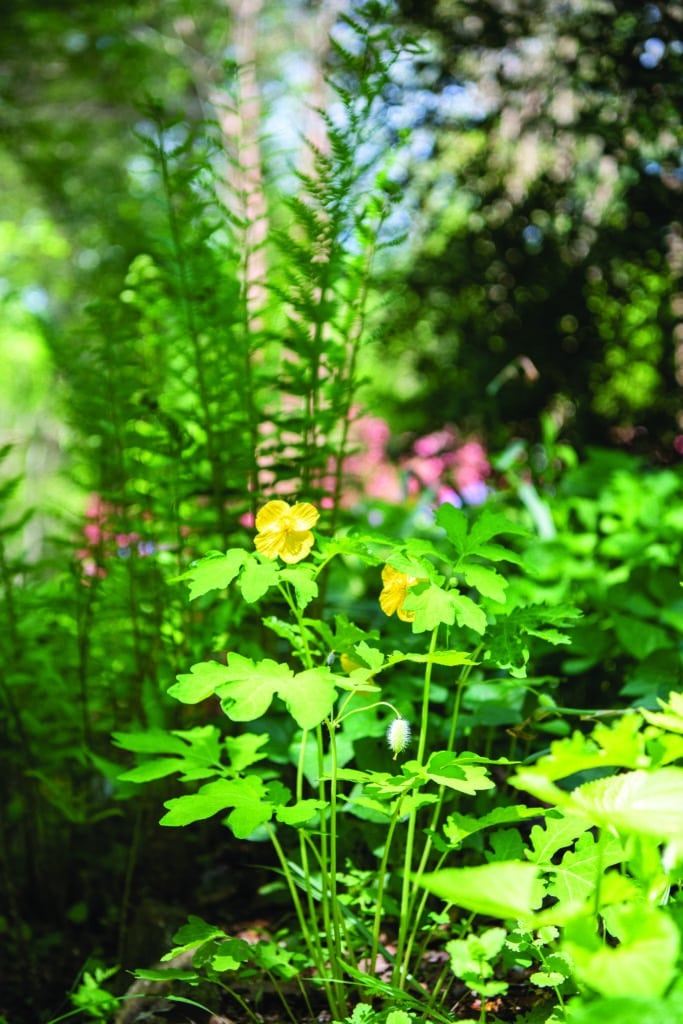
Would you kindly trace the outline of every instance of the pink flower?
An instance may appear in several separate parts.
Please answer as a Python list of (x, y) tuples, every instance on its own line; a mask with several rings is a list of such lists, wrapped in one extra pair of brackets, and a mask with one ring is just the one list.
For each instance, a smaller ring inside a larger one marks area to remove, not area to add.
[(417, 439), (414, 443), (413, 448), (415, 454), (421, 458), (428, 458), (446, 450), (452, 450), (457, 444), (457, 438), (451, 427), (447, 426), (442, 429)]

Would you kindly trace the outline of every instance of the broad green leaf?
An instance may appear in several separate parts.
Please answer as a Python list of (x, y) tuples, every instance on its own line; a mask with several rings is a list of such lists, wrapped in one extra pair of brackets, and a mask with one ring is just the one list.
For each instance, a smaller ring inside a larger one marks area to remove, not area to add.
[(470, 547), (478, 552), (480, 545), (489, 541), (492, 537), (507, 534), (511, 534), (523, 536), (528, 536), (527, 527), (515, 522), (503, 515), (484, 510), (472, 526), (470, 533)]
[(413, 1024), (414, 1019), (410, 1014), (403, 1010), (398, 1010), (394, 1009), (389, 1011), (386, 1018), (386, 1024)]
[(278, 681), (277, 693), (285, 703), (290, 713), (299, 726), (304, 729), (314, 728), (331, 714), (336, 695), (336, 678), (327, 667), (318, 667), (298, 673), (292, 678), (284, 678)]
[(444, 579), (436, 571), (432, 563), (425, 559), (411, 557), (404, 552), (394, 550), (387, 559), (387, 563), (393, 568), (400, 572), (404, 573), (419, 580), (431, 580), (437, 583)]
[(595, 893), (605, 871), (611, 866), (623, 860), (623, 850), (620, 842), (612, 836), (606, 841), (601, 837), (597, 842), (591, 832), (584, 832), (579, 838), (574, 848), (565, 852), (559, 865), (552, 869), (552, 875), (548, 887), (548, 893), (561, 902), (584, 903)]
[[(476, 792), (493, 788), (495, 784), (491, 779), (486, 767), (461, 760), (454, 753), (444, 751), (431, 754), (425, 772), (426, 777), (430, 780), (451, 789), (472, 795)], [(406, 768), (410, 770), (411, 762), (406, 762)]]
[(423, 876), (419, 881), (419, 885), (448, 902), (464, 908), (474, 913), (505, 919), (529, 918), (540, 905), (543, 894), (539, 879), (539, 869), (531, 864), (513, 861), (495, 863), (463, 868), (445, 868)]
[(538, 817), (544, 812), (538, 809), (526, 807), (519, 805), (512, 805), (508, 807), (499, 807), (485, 815), (477, 818), (456, 813), (450, 814), (443, 826), (444, 834), (450, 845), (454, 847), (460, 845), (465, 838), (479, 831), (504, 824), (519, 822), (534, 817)]
[(213, 590), (224, 590), (238, 574), (241, 568), (249, 558), (248, 553), (241, 549), (231, 549), (224, 553), (216, 552), (210, 552), (200, 560), (186, 572), (171, 581), (190, 580), (189, 597), (193, 599)]
[(247, 603), (254, 603), (264, 596), (267, 591), (278, 583), (279, 575), (277, 564), (273, 561), (260, 562), (255, 559), (250, 559), (241, 575), (238, 583), (243, 597)]
[(350, 656), (353, 661), (357, 655), (359, 657), (359, 661), (375, 672), (383, 666), (384, 662), (384, 655), (379, 649), (370, 647), (364, 640), (355, 645), (353, 652)]
[(453, 667), (463, 665), (473, 665), (478, 663), (471, 659), (470, 655), (464, 652), (448, 651), (437, 651), (425, 654), (409, 653), (405, 654), (399, 651), (394, 651), (387, 660), (385, 668), (405, 661), (422, 664), (431, 663), (449, 667)]
[(657, 999), (645, 996), (636, 996), (624, 997), (616, 996), (612, 998), (603, 998), (586, 1002), (582, 1000), (572, 1000), (567, 1007), (566, 1024), (621, 1024), (683, 1024), (683, 997)]
[(469, 627), (481, 635), (485, 632), (487, 624), (487, 618), (485, 613), (475, 602), (465, 595), (451, 592), (450, 595), (453, 612), (458, 623), (462, 627)]
[(151, 731), (127, 733), (115, 732), (112, 737), (116, 745), (126, 750), (138, 753), (161, 754), (177, 754), (184, 755), (188, 748), (186, 743), (176, 735), (163, 731), (149, 730)]
[(228, 817), (228, 824), (237, 838), (248, 838), (256, 828), (271, 818), (274, 806), (264, 798), (264, 782), (258, 777), (251, 776), (246, 778), (229, 780), (221, 779), (209, 783), (200, 788), (195, 794), (186, 795), (164, 802), (168, 812), (160, 819), (160, 824), (168, 826), (182, 826), (211, 817), (232, 807), (235, 808)]
[(459, 977), (470, 975), (485, 977), (494, 973), (490, 962), (499, 954), (502, 949), (508, 934), (506, 929), (501, 927), (487, 929), (477, 934), (472, 933), (468, 935), (466, 939), (453, 939), (446, 944), (446, 950), (450, 957), (452, 970)]
[(622, 833), (652, 836), (661, 840), (683, 840), (683, 768), (665, 767), (649, 772), (639, 770), (590, 781), (570, 792), (561, 789), (539, 772), (521, 771), (510, 781), (514, 786), (532, 794), (544, 802), (553, 803), (571, 815), (582, 815), (593, 825)]
[(183, 759), (176, 757), (171, 758), (158, 758), (144, 763), (119, 775), (119, 780), (128, 782), (141, 783), (159, 779), (183, 770), (185, 763)]
[(173, 937), (174, 947), (161, 957), (162, 962), (170, 960), (180, 954), (197, 947), (214, 938), (225, 938), (225, 932), (219, 927), (209, 924), (197, 916), (189, 915), (187, 923), (179, 928)]
[(625, 650), (639, 660), (643, 660), (656, 650), (670, 647), (671, 639), (667, 631), (650, 621), (646, 621), (632, 616), (612, 612), (612, 619), (617, 637)]
[(462, 569), (464, 577), (468, 585), (475, 588), (483, 595), (501, 604), (505, 603), (506, 597), (505, 592), (508, 586), (507, 582), (500, 574), (493, 570), (477, 564), (467, 564)]
[(413, 632), (418, 633), (432, 630), (442, 623), (449, 625), (453, 623), (455, 618), (453, 594), (432, 583), (427, 584), (423, 583), (410, 588), (403, 603), (404, 610), (416, 613), (412, 624)]
[(557, 852), (571, 846), (575, 839), (590, 828), (590, 824), (582, 817), (560, 814), (556, 811), (550, 811), (545, 820), (545, 827), (536, 824), (531, 830), (530, 837), (533, 851), (527, 851), (527, 856), (530, 861), (541, 866), (550, 866)]
[(199, 948), (193, 958), (193, 965), (199, 968), (209, 965), (216, 971), (222, 973), (239, 969), (240, 965), (249, 960), (251, 947), (244, 939), (229, 938), (210, 940)]
[(178, 583), (182, 580), (189, 580), (189, 599), (193, 600), (212, 590), (224, 590), (234, 579), (249, 557), (248, 553), (240, 548), (231, 548), (223, 554), (221, 551), (210, 551), (194, 565), (172, 579), (168, 583)]
[(267, 752), (260, 749), (271, 739), (268, 734), (245, 733), (235, 737), (226, 737), (224, 741), (230, 760), (231, 768), (236, 772), (241, 772), (246, 768), (263, 759), (267, 756)]
[(650, 724), (662, 729), (676, 733), (683, 733), (683, 694), (672, 691), (669, 695), (668, 703), (660, 699), (657, 700), (662, 710), (658, 712), (650, 711), (644, 708), (639, 709), (640, 713), (646, 720)]
[(490, 836), (489, 844), (492, 852), (486, 854), (486, 860), (492, 862), (518, 860), (524, 860), (524, 843), (521, 834), (517, 829), (508, 828), (493, 831)]
[(258, 663), (231, 651), (224, 672), (223, 683), (217, 692), (227, 716), (234, 721), (250, 721), (259, 718), (267, 711), (278, 688), (293, 676), (290, 668), (266, 658)]
[(676, 839), (683, 840), (683, 767), (664, 767), (651, 772), (639, 770), (587, 783), (571, 793), (571, 803), (580, 813), (584, 813), (593, 823), (605, 828), (670, 840)]
[(673, 919), (663, 910), (643, 902), (609, 907), (602, 913), (606, 929), (620, 944), (608, 946), (597, 933), (593, 917), (580, 919), (566, 926), (562, 948), (573, 964), (575, 975), (582, 984), (604, 996), (662, 996), (674, 977), (680, 945), (680, 934)]
[(551, 742), (550, 753), (536, 761), (532, 771), (552, 780), (564, 778), (587, 770), (623, 767), (632, 768), (642, 765), (644, 752), (643, 739), (638, 733), (639, 719), (636, 714), (628, 714), (609, 728), (600, 722), (589, 736), (585, 736), (577, 730), (569, 737)]
[(181, 674), (176, 677), (177, 682), (169, 687), (168, 693), (176, 699), (183, 703), (190, 704), (198, 703), (213, 695), (217, 689), (229, 676), (227, 667), (216, 661), (204, 661), (191, 666), (190, 673)]
[(313, 576), (314, 568), (310, 566), (298, 566), (293, 568), (288, 568), (280, 570), (280, 578), (288, 582), (294, 587), (296, 598), (297, 607), (301, 610), (305, 609), (318, 595), (318, 585)]
[(450, 503), (444, 503), (437, 508), (435, 515), (435, 522), (443, 528), (458, 554), (462, 555), (466, 549), (466, 540), (468, 529), (468, 523), (467, 518), (463, 512)]
[(494, 562), (501, 561), (507, 561), (518, 566), (523, 564), (523, 560), (521, 556), (515, 552), (495, 543), (486, 543), (478, 545), (478, 556)]
[(314, 818), (319, 811), (326, 806), (324, 802), (313, 799), (304, 799), (290, 806), (280, 806), (276, 808), (276, 819), (283, 823), (295, 827), (299, 827)]

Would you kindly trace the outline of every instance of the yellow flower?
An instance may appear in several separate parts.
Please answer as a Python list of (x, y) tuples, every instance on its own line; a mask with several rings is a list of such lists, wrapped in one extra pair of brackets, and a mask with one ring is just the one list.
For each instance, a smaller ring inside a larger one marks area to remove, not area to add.
[(274, 499), (261, 508), (256, 516), (255, 525), (258, 532), (254, 542), (258, 552), (271, 559), (281, 557), (284, 562), (291, 564), (299, 562), (309, 554), (314, 542), (314, 537), (310, 530), (318, 521), (319, 513), (312, 504), (304, 502), (290, 506), (287, 502)]
[(415, 612), (404, 610), (403, 605), (409, 588), (421, 582), (420, 578), (396, 570), (386, 564), (382, 571), (383, 588), (379, 598), (380, 607), (388, 617), (395, 612), (402, 621), (411, 622), (415, 620)]

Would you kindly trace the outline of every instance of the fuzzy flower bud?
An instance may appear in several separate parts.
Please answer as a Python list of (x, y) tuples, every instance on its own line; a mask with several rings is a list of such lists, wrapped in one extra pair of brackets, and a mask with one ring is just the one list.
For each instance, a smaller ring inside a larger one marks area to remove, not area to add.
[(394, 761), (398, 754), (404, 751), (410, 742), (411, 734), (411, 728), (409, 722), (402, 718), (398, 717), (391, 722), (387, 730), (387, 743), (394, 756)]

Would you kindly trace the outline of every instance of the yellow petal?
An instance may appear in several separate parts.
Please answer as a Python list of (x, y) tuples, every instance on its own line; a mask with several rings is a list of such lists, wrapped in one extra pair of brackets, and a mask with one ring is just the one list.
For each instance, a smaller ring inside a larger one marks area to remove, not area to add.
[(255, 520), (255, 525), (258, 531), (269, 530), (280, 525), (283, 519), (291, 514), (290, 506), (285, 501), (279, 500), (271, 500), (258, 511)]
[(398, 610), (401, 606), (405, 596), (405, 588), (399, 584), (394, 583), (385, 586), (380, 594), (379, 601), (381, 610), (387, 615), (391, 615)]
[(313, 534), (309, 531), (303, 531), (296, 532), (292, 531), (287, 533), (279, 551), (280, 556), (285, 563), (289, 564), (293, 564), (305, 558), (309, 553), (313, 545), (314, 539)]
[(318, 521), (320, 514), (316, 508), (311, 504), (306, 502), (299, 502), (294, 505), (291, 510), (292, 523), (294, 531), (302, 531), (311, 529)]
[(382, 568), (382, 580), (385, 585), (391, 585), (400, 580), (406, 580), (407, 578), (405, 574), (400, 572), (387, 564)]
[(257, 534), (254, 539), (254, 543), (258, 552), (268, 558), (274, 559), (279, 555), (286, 541), (286, 533), (274, 526), (271, 530)]
[(413, 622), (415, 619), (415, 612), (405, 610), (401, 604), (397, 610), (397, 615), (399, 619), (405, 622)]

